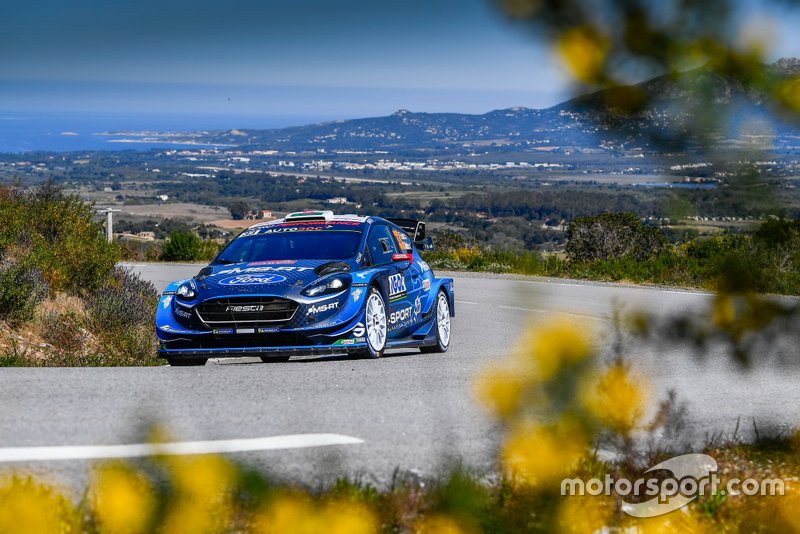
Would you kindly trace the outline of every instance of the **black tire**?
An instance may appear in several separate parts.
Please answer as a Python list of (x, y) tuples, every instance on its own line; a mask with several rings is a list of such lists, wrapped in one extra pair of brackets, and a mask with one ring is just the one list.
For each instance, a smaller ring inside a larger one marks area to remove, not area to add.
[(203, 366), (207, 363), (207, 358), (185, 358), (177, 357), (169, 358), (168, 356), (167, 360), (170, 366), (178, 367), (191, 366)]
[(259, 358), (265, 363), (272, 363), (287, 362), (290, 360), (290, 356), (263, 356)]
[[(421, 353), (445, 353), (448, 349), (451, 338), (450, 331), (451, 326), (450, 319), (449, 299), (444, 291), (440, 290), (437, 295), (436, 307), (434, 311), (435, 322), (434, 326), (436, 334), (436, 344), (434, 345), (420, 347)], [(446, 339), (443, 339), (443, 329), (441, 328), (440, 321), (444, 321), (446, 317)], [(443, 314), (440, 314), (440, 306), (442, 309)]]
[[(379, 358), (384, 355), (388, 338), (388, 325), (385, 302), (381, 294), (375, 287), (370, 289), (364, 308), (364, 315), (365, 335), (367, 347), (360, 352), (360, 355), (371, 358)], [(373, 330), (373, 336), (370, 336), (370, 325), (379, 330), (382, 328), (382, 341), (378, 338), (377, 331)], [(372, 311), (371, 317), (370, 310)]]

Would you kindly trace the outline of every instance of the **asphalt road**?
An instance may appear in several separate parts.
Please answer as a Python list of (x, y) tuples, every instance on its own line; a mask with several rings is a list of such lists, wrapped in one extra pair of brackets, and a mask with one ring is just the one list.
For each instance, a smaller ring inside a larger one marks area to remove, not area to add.
[[(499, 433), (472, 393), (473, 376), (481, 369), (506, 355), (527, 321), (539, 321), (557, 312), (573, 314), (578, 321), (602, 335), (610, 332), (610, 318), (615, 308), (643, 309), (659, 314), (680, 313), (708, 305), (709, 294), (573, 282), (456, 275), (456, 314), (451, 349), (444, 355), (427, 355), (414, 351), (396, 351), (377, 361), (334, 357), (294, 359), (287, 363), (264, 364), (252, 359), (211, 361), (203, 368), (167, 368), (2, 369), (0, 378), (0, 448), (74, 445), (120, 445), (141, 442), (142, 429), (154, 421), (165, 425), (180, 440), (227, 440), (301, 434), (334, 434), (358, 440), (323, 447), (232, 452), (230, 456), (281, 476), (313, 484), (344, 473), (380, 483), (389, 480), (395, 467), (427, 475), (453, 460), (481, 470), (492, 469)], [(659, 396), (671, 388), (688, 404), (690, 432), (696, 439), (715, 432), (732, 432), (740, 420), (741, 433), (746, 434), (755, 420), (761, 428), (777, 424), (800, 425), (800, 369), (763, 365), (746, 374), (739, 371), (717, 347), (701, 362), (685, 350), (639, 347), (631, 351), (637, 368), (650, 377), (652, 395)], [(73, 484), (86, 480), (86, 461), (73, 460), (3, 463), (0, 449), (0, 471), (20, 468)], [(200, 267), (183, 265), (138, 265), (134, 268), (161, 289), (170, 281), (193, 275)]]

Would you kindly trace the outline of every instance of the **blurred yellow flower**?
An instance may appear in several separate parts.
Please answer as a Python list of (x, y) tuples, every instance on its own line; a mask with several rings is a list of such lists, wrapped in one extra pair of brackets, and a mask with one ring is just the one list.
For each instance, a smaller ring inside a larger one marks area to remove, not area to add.
[(605, 62), (609, 47), (607, 39), (590, 28), (584, 27), (577, 27), (565, 31), (559, 38), (556, 44), (556, 50), (559, 57), (566, 67), (571, 76), (582, 83), (589, 84), (598, 83), (602, 76)]
[(784, 528), (790, 528), (791, 532), (800, 533), (800, 490), (795, 486), (787, 485), (785, 495), (775, 498), (778, 508), (780, 523), (783, 523)]
[(542, 425), (534, 424), (522, 425), (512, 430), (502, 447), (501, 458), (504, 467), (513, 478), (520, 482), (530, 485), (540, 485), (558, 481), (587, 453), (586, 438), (577, 426), (563, 420), (554, 425)]
[(514, 353), (522, 357), (524, 363), (531, 364), (540, 380), (547, 380), (553, 377), (563, 367), (577, 363), (585, 359), (591, 352), (590, 338), (585, 327), (581, 327), (569, 318), (563, 317), (558, 317), (540, 326), (528, 328), (522, 336)]
[(358, 504), (346, 502), (332, 502), (318, 507), (305, 496), (290, 496), (286, 495), (277, 499), (265, 510), (256, 515), (252, 523), (251, 532), (262, 534), (369, 534), (377, 532), (378, 526), (375, 515), (367, 508)]
[(795, 112), (800, 114), (800, 76), (795, 76), (783, 82), (782, 82), (777, 85), (776, 96), (777, 100), (786, 107)]
[(186, 456), (165, 458), (175, 492), (175, 499), (164, 522), (163, 531), (169, 533), (198, 533), (219, 531), (228, 525), (233, 512), (232, 494), (236, 480), (236, 472), (233, 466), (222, 457), (209, 455), (202, 456)]
[(10, 480), (0, 482), (0, 533), (8, 533), (23, 532), (27, 534), (59, 534), (78, 531), (79, 519), (78, 513), (69, 501), (49, 486), (38, 483), (31, 479), (22, 479), (15, 477)]
[(589, 534), (603, 530), (610, 525), (615, 507), (615, 503), (610, 497), (602, 496), (570, 496), (564, 498), (558, 512), (558, 531), (567, 534)]
[(466, 532), (459, 525), (454, 519), (438, 513), (437, 515), (427, 516), (419, 522), (414, 530), (415, 534), (462, 534)]
[(122, 464), (111, 464), (101, 468), (96, 472), (92, 486), (92, 501), (94, 513), (103, 532), (114, 533), (135, 533), (144, 532), (148, 529), (155, 506), (155, 501), (150, 483), (143, 476)]
[(691, 508), (682, 508), (673, 512), (657, 517), (642, 519), (637, 519), (631, 518), (626, 522), (624, 531), (639, 534), (671, 534), (677, 532), (688, 534), (703, 534), (707, 532), (711, 532), (709, 525), (700, 518), (693, 512)]
[(721, 294), (716, 296), (712, 304), (711, 317), (713, 323), (720, 328), (727, 328), (733, 323), (736, 317), (736, 306), (733, 297)]
[(236, 480), (236, 472), (233, 466), (226, 460), (220, 456), (204, 455), (202, 456), (185, 456), (173, 457), (168, 460), (168, 464), (172, 477), (173, 484), (177, 492), (203, 502), (207, 502), (221, 499), (228, 493)]
[(525, 384), (524, 374), (513, 370), (494, 367), (480, 374), (477, 378), (475, 386), (476, 396), (500, 418), (507, 418), (513, 415), (518, 409)]
[(618, 432), (625, 433), (634, 428), (643, 414), (646, 395), (642, 383), (643, 378), (633, 376), (624, 365), (614, 364), (607, 369), (604, 373), (587, 381), (581, 391), (581, 400), (588, 411), (604, 425)]

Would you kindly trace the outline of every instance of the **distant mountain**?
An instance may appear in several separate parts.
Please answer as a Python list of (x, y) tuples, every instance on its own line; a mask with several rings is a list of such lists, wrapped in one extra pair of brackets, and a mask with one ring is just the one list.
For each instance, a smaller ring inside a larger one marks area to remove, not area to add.
[[(235, 130), (203, 134), (203, 141), (254, 148), (270, 148), (282, 150), (384, 150), (391, 152), (448, 151), (469, 149), (516, 150), (540, 146), (559, 147), (569, 146), (596, 147), (602, 143), (644, 145), (660, 135), (667, 140), (670, 135), (682, 138), (698, 120), (702, 128), (725, 129), (723, 133), (734, 137), (742, 133), (741, 124), (757, 130), (776, 127), (774, 119), (765, 105), (767, 95), (746, 88), (736, 81), (702, 67), (688, 72), (661, 76), (633, 86), (610, 89), (578, 97), (548, 109), (509, 108), (480, 115), (449, 113), (417, 113), (401, 110), (389, 116), (340, 121), (273, 130)], [(800, 73), (800, 59), (786, 58), (767, 67), (768, 76), (776, 80)], [(730, 113), (733, 122), (719, 124), (715, 120)], [(793, 130), (791, 125), (778, 128)]]

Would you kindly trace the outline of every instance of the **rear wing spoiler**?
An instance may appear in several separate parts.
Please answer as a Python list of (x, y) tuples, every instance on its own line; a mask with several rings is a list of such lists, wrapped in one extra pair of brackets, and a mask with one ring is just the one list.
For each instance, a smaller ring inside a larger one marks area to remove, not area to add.
[(432, 240), (426, 236), (426, 227), (424, 222), (415, 219), (399, 218), (387, 218), (385, 219), (401, 228), (412, 240), (417, 247), (418, 248), (424, 250), (433, 250)]

